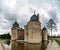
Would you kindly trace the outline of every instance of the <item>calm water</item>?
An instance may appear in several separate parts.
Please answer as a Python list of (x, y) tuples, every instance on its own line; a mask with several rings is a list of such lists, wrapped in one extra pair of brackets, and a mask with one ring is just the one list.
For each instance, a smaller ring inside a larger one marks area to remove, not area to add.
[(35, 44), (23, 43), (18, 43), (14, 41), (9, 42), (11, 41), (7, 41), (3, 43), (4, 47), (5, 50), (45, 50), (47, 47), (47, 43), (48, 45), (47, 41), (42, 42), (39, 44)]

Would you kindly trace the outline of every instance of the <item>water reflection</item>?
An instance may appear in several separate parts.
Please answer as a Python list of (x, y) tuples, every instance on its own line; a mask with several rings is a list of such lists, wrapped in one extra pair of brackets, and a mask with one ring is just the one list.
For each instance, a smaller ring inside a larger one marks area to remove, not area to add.
[(24, 50), (41, 50), (41, 44), (29, 44), (25, 43), (24, 45), (24, 47), (25, 45)]
[(8, 45), (9, 47), (10, 43), (10, 40), (3, 40), (3, 43)]
[(12, 41), (11, 44), (11, 50), (45, 50), (47, 47), (47, 41), (44, 41), (38, 44), (34, 44), (26, 43), (18, 43), (14, 41)]
[(47, 41), (42, 41), (42, 50), (46, 50), (48, 43)]
[(11, 44), (11, 50), (24, 50), (24, 43), (18, 43), (14, 41), (12, 41)]
[[(7, 50), (46, 50), (48, 44), (47, 41), (44, 41), (38, 44), (34, 44), (26, 43), (19, 43), (15, 41), (10, 41), (12, 42), (8, 41), (5, 41), (5, 45), (4, 43), (5, 47), (3, 47)], [(9, 47), (8, 48), (8, 46), (9, 46)]]
[(10, 45), (10, 41), (9, 39), (6, 43), (9, 45)]

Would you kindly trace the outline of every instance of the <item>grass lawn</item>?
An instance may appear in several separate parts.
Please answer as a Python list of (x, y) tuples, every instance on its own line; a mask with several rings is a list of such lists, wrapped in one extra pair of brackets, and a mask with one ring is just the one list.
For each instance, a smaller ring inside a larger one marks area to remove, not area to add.
[(60, 38), (57, 38), (55, 39), (58, 44), (60, 45)]

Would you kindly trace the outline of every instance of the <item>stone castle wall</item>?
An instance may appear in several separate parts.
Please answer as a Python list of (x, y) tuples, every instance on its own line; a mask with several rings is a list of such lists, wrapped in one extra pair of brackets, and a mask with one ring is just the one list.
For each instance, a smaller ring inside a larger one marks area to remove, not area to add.
[(25, 32), (24, 30), (25, 34), (24, 32), (25, 36), (25, 41), (32, 43), (36, 43), (41, 42), (42, 38), (40, 25), (40, 22), (33, 21), (33, 22), (26, 23), (28, 24), (25, 26)]
[(43, 30), (42, 35), (42, 39), (43, 41), (47, 41), (48, 39), (48, 32)]
[(15, 40), (18, 39), (18, 29), (20, 28), (12, 28), (11, 32), (12, 32), (11, 36), (11, 40)]
[[(32, 17), (31, 15), (31, 18), (29, 22), (28, 21), (27, 25), (25, 25), (24, 29), (23, 33), (24, 32), (23, 36), (24, 34), (24, 40), (25, 42), (34, 43), (39, 43), (43, 40), (47, 40), (48, 36), (47, 38), (48, 34), (47, 36), (47, 31), (45, 29), (47, 28), (42, 29), (46, 31), (42, 31), (44, 32), (42, 34), (41, 23), (39, 21), (39, 14), (36, 15), (35, 12)], [(16, 28), (12, 28), (12, 29), (11, 32), (12, 30), (11, 40), (15, 40), (18, 39), (18, 35), (19, 25), (16, 20), (15, 23), (14, 22), (13, 27), (17, 27)]]

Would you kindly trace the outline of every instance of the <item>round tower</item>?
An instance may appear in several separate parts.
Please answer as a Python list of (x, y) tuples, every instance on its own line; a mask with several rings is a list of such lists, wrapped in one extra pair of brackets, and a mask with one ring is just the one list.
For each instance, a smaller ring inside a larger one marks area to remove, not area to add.
[(11, 40), (17, 40), (18, 39), (18, 35), (19, 25), (16, 20), (15, 21), (11, 29)]
[(48, 39), (48, 32), (45, 26), (42, 30), (42, 41), (47, 41)]
[(42, 39), (41, 30), (41, 23), (39, 21), (39, 13), (37, 16), (35, 13), (34, 11), (34, 14), (31, 16), (30, 20), (25, 27), (24, 32), (25, 36), (24, 34), (24, 40), (29, 43), (40, 43)]

